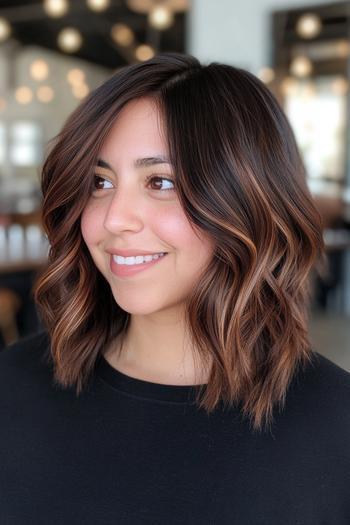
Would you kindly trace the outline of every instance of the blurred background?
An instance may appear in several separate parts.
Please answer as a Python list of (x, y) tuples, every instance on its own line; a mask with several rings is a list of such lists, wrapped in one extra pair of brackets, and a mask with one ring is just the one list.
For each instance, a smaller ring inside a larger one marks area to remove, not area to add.
[(260, 78), (279, 100), (291, 123), (307, 170), (308, 185), (323, 219), (323, 232), (327, 248), (328, 270), (321, 275), (313, 274), (310, 332), (314, 348), (344, 368), (350, 370), (350, 152), (349, 145), (350, 3), (290, 0), (251, 0), (244, 2), (200, 0), (32, 0), (7, 0), (0, 3), (0, 349), (22, 337), (38, 331), (41, 325), (32, 297), (32, 287), (37, 273), (45, 263), (49, 245), (41, 227), (40, 169), (48, 147), (48, 141), (58, 133), (67, 117), (88, 93), (126, 64), (143, 61), (162, 51), (189, 52), (204, 62), (219, 61), (245, 68)]

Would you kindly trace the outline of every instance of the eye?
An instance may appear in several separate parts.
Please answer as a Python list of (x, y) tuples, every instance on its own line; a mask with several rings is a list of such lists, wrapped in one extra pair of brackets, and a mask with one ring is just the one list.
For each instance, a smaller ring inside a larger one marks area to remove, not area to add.
[[(92, 190), (94, 191), (96, 190), (107, 189), (111, 187), (113, 187), (112, 183), (106, 179), (100, 176), (96, 175), (94, 175), (93, 180), (93, 185)], [(104, 186), (104, 183), (111, 185), (109, 186)]]
[[(146, 181), (147, 185), (153, 184), (153, 188), (150, 189), (160, 190), (161, 192), (170, 191), (174, 190), (174, 181), (168, 178), (163, 177), (159, 176), (151, 175), (146, 177)], [(95, 174), (93, 178), (92, 191), (103, 190), (113, 188), (113, 184), (109, 180), (105, 178)], [(173, 185), (173, 187), (167, 187), (161, 188), (162, 183), (166, 185), (166, 186)]]
[(174, 181), (168, 178), (158, 176), (151, 175), (146, 178), (147, 183), (154, 182), (152, 181), (157, 181), (157, 184), (155, 188), (152, 189), (159, 189), (159, 182), (162, 181), (166, 181), (166, 186), (170, 185), (169, 184), (169, 183), (174, 186), (172, 187), (166, 187), (162, 190), (160, 191), (171, 191), (175, 189), (175, 185)]

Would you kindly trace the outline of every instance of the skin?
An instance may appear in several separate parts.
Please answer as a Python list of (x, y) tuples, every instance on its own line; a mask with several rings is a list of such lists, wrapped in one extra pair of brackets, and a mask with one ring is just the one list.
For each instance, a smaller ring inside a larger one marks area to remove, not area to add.
[[(161, 156), (169, 157), (160, 115), (153, 101), (147, 98), (130, 101), (121, 111), (101, 149), (99, 158), (108, 163), (111, 169), (99, 169), (97, 182), (82, 215), (81, 224), (82, 235), (95, 264), (110, 285), (113, 296), (120, 307), (131, 314), (130, 324), (119, 356), (120, 339), (113, 341), (104, 354), (108, 362), (117, 369), (131, 376), (158, 383), (184, 385), (206, 383), (208, 375), (194, 363), (194, 353), (185, 331), (184, 318), (184, 302), (204, 268), (208, 265), (214, 250), (213, 242), (189, 223), (177, 196), (172, 167), (169, 163), (135, 167), (134, 161), (140, 158)], [(105, 249), (139, 249), (154, 253), (169, 252), (162, 260), (151, 268), (127, 278), (118, 277), (110, 271), (110, 256)], [(162, 178), (145, 181), (150, 174)]]

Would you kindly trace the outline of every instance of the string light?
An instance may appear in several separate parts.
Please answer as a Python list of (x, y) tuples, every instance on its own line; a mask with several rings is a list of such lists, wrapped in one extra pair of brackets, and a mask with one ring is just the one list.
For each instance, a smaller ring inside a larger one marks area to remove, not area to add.
[(85, 75), (84, 71), (78, 68), (74, 68), (70, 70), (69, 70), (67, 74), (67, 80), (71, 85), (75, 85), (82, 84), (85, 82)]
[(57, 18), (61, 17), (66, 14), (69, 8), (69, 6), (67, 0), (44, 0), (44, 8), (48, 16), (52, 17)]
[(28, 104), (32, 101), (33, 95), (32, 91), (29, 87), (25, 86), (19, 86), (15, 91), (15, 97), (18, 103), (24, 105)]
[(59, 47), (64, 51), (68, 53), (73, 53), (77, 51), (81, 47), (82, 43), (82, 37), (80, 32), (76, 29), (72, 27), (68, 27), (60, 31), (57, 42)]
[(263, 81), (265, 83), (269, 83), (273, 81), (275, 77), (275, 73), (273, 69), (269, 67), (264, 67), (259, 70), (257, 75), (259, 79)]
[(333, 80), (331, 84), (331, 88), (333, 92), (334, 93), (341, 96), (346, 94), (348, 91), (349, 87), (349, 83), (347, 79), (341, 76), (339, 76)]
[(155, 53), (153, 48), (150, 46), (146, 44), (141, 44), (136, 48), (135, 53), (136, 58), (141, 61), (145, 61), (153, 57)]
[(44, 103), (48, 103), (52, 101), (54, 97), (54, 91), (50, 86), (44, 85), (38, 88), (36, 93), (38, 100)]
[(308, 75), (312, 72), (313, 67), (311, 62), (310, 59), (305, 56), (300, 55), (294, 58), (291, 63), (290, 68), (291, 73), (299, 77), (304, 77)]
[(310, 39), (313, 38), (319, 34), (322, 28), (322, 22), (319, 16), (315, 14), (311, 13), (306, 13), (300, 17), (297, 22), (296, 26), (296, 30), (299, 35), (300, 36), (306, 39)]
[(49, 73), (49, 69), (48, 65), (46, 61), (42, 59), (38, 59), (34, 61), (33, 61), (30, 66), (30, 74), (33, 79), (39, 81), (41, 81), (47, 78)]
[(344, 40), (339, 41), (337, 45), (336, 44), (337, 53), (339, 57), (346, 58), (349, 56), (350, 52), (350, 46), (349, 41), (344, 39)]
[(114, 41), (118, 44), (122, 46), (129, 46), (134, 40), (134, 34), (132, 30), (126, 25), (121, 23), (116, 23), (118, 24), (113, 25), (111, 29), (111, 36)]
[(7, 20), (5, 18), (1, 17), (0, 18), (0, 41), (4, 41), (10, 36), (11, 32), (11, 27)]
[(288, 76), (287, 75), (282, 81), (280, 85), (281, 91), (285, 96), (296, 94), (298, 91), (298, 82), (295, 78)]
[(82, 83), (83, 84), (79, 84), (73, 85), (72, 90), (73, 95), (77, 98), (80, 99), (82, 99), (86, 97), (90, 91), (88, 86), (86, 84)]
[(110, 0), (87, 0), (87, 5), (91, 10), (99, 12), (104, 10), (108, 8), (110, 4)]
[(163, 30), (169, 28), (173, 24), (174, 20), (174, 16), (172, 11), (168, 7), (161, 5), (157, 5), (151, 10), (148, 16), (148, 21), (150, 25), (159, 30)]

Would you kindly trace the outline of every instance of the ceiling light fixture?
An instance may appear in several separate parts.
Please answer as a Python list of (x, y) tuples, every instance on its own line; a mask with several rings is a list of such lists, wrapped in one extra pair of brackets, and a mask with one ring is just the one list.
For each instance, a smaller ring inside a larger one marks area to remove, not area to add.
[[(126, 3), (129, 9), (135, 12), (142, 14), (146, 14), (150, 13), (153, 8), (154, 8), (156, 3), (155, 0), (126, 0)], [(183, 12), (189, 9), (190, 5), (189, 0), (167, 0), (162, 2), (166, 7), (173, 12)]]
[(72, 92), (75, 97), (79, 99), (82, 99), (86, 97), (89, 93), (89, 88), (86, 84), (82, 83), (84, 84), (78, 84), (73, 86), (72, 88)]
[(58, 18), (65, 15), (68, 11), (69, 7), (67, 0), (44, 0), (44, 2), (43, 6), (48, 16), (55, 18)]
[(273, 69), (269, 67), (264, 67), (259, 70), (257, 75), (260, 80), (265, 83), (269, 83), (273, 81), (275, 77), (275, 73)]
[(39, 101), (44, 103), (48, 103), (52, 101), (54, 97), (54, 91), (51, 87), (46, 85), (42, 85), (37, 89), (36, 94), (37, 97)]
[(91, 10), (99, 12), (102, 11), (106, 10), (109, 6), (110, 4), (110, 0), (87, 0), (87, 5)]
[(157, 5), (153, 7), (148, 16), (148, 21), (151, 26), (159, 30), (164, 30), (168, 28), (173, 24), (174, 20), (174, 15), (172, 11), (168, 7), (164, 5)]
[(298, 77), (305, 77), (312, 73), (313, 68), (312, 63), (308, 57), (301, 55), (296, 57), (292, 60), (290, 67), (290, 72), (294, 75)]
[(48, 65), (46, 61), (42, 59), (36, 59), (31, 63), (30, 68), (30, 74), (33, 79), (39, 81), (41, 81), (47, 78), (49, 73), (49, 69)]
[(131, 45), (134, 40), (134, 34), (132, 30), (126, 25), (124, 24), (118, 23), (114, 25), (113, 25), (111, 29), (111, 36), (114, 41), (118, 44), (122, 46), (127, 46)]
[(337, 95), (342, 96), (346, 95), (349, 89), (349, 82), (345, 77), (339, 76), (338, 77), (334, 79), (331, 83), (331, 88), (333, 92)]
[(11, 27), (9, 23), (5, 18), (1, 17), (0, 18), (0, 40), (1, 42), (4, 41), (10, 36), (11, 32)]
[(300, 17), (297, 22), (296, 27), (297, 32), (302, 38), (309, 39), (313, 38), (319, 34), (322, 28), (322, 23), (321, 19), (318, 15), (311, 13), (306, 13)]
[(15, 98), (17, 102), (23, 105), (29, 104), (32, 100), (33, 96), (32, 90), (29, 87), (25, 86), (19, 86), (15, 91)]
[(136, 58), (141, 61), (145, 61), (151, 58), (155, 55), (155, 53), (154, 49), (150, 46), (146, 44), (142, 44), (136, 47), (135, 54)]
[(85, 75), (84, 71), (78, 68), (72, 68), (74, 69), (69, 70), (67, 74), (67, 80), (72, 86), (74, 85), (83, 84), (85, 81)]
[(77, 51), (81, 47), (82, 43), (82, 36), (80, 32), (76, 29), (72, 27), (68, 27), (62, 30), (61, 30), (58, 36), (57, 42), (59, 47), (64, 51), (68, 53), (73, 53)]

